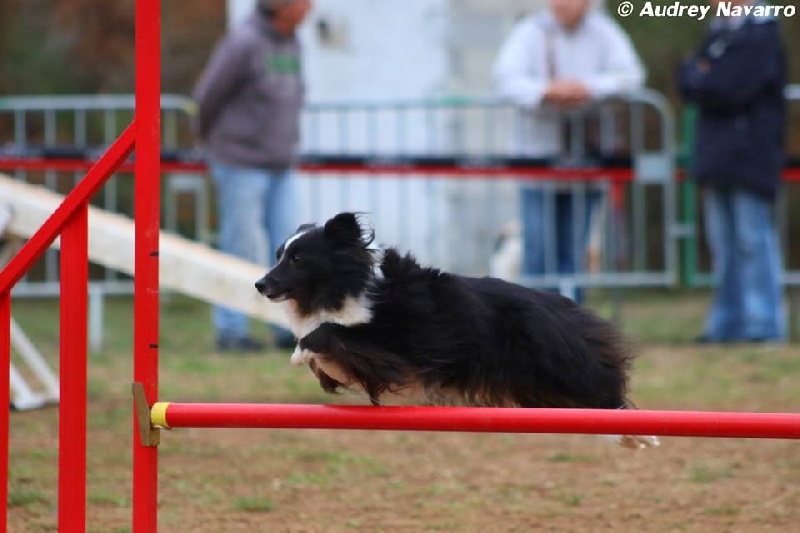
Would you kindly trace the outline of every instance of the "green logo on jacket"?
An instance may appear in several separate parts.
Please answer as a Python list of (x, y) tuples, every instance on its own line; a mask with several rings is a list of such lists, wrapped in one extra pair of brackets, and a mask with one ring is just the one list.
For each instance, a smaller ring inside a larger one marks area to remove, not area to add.
[(269, 71), (274, 73), (287, 75), (290, 74), (298, 74), (300, 71), (300, 63), (299, 58), (289, 55), (277, 55), (267, 58), (267, 66)]

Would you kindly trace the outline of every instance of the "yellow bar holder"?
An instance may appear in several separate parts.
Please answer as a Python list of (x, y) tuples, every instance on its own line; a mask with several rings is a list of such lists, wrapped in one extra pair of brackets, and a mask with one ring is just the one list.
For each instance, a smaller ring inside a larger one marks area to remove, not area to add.
[(152, 425), (158, 428), (170, 429), (166, 419), (166, 411), (171, 402), (157, 402), (152, 405), (150, 412), (150, 421)]

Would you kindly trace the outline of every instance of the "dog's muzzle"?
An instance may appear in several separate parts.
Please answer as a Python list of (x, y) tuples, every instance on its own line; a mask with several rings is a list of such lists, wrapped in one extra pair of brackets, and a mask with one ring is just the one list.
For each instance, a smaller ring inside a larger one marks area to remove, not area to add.
[(255, 287), (258, 292), (267, 298), (272, 301), (282, 301), (288, 298), (290, 291), (287, 289), (282, 289), (271, 279), (267, 275), (255, 283)]

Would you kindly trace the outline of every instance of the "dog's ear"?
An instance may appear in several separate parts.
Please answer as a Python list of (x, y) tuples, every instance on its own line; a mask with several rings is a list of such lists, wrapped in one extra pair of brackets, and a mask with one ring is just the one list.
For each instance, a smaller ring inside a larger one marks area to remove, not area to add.
[(345, 212), (339, 214), (327, 221), (324, 227), (324, 236), (338, 242), (348, 244), (355, 244), (361, 242), (362, 230), (357, 217), (354, 213)]

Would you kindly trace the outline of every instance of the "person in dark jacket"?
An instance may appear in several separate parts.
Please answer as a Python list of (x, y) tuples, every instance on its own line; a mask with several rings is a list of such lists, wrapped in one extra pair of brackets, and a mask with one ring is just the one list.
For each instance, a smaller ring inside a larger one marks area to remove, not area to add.
[[(786, 109), (784, 93), (786, 62), (777, 19), (750, 15), (738, 17), (718, 17), (712, 21), (708, 34), (699, 50), (682, 64), (679, 70), (679, 86), (685, 100), (698, 109), (691, 176), (703, 190), (706, 235), (712, 254), (715, 291), (703, 334), (698, 338), (698, 342), (749, 342), (782, 341), (787, 333), (782, 291), (782, 260), (773, 216), (784, 160)], [(747, 0), (733, 0), (734, 5), (758, 4)], [(711, 0), (712, 7), (716, 8), (717, 0)]]
[[(219, 249), (224, 252), (266, 266), (274, 259), (277, 248), (298, 226), (293, 216), (297, 206), (291, 168), (295, 162), (299, 133), (300, 114), (304, 100), (304, 85), (301, 68), (301, 48), (295, 32), (310, 10), (311, 0), (259, 0), (255, 11), (244, 23), (227, 34), (217, 46), (194, 90), (197, 112), (194, 126), (197, 135), (203, 142), (217, 194), (219, 225)], [(250, 336), (247, 316), (228, 308), (217, 306), (213, 311), (217, 350), (223, 352), (250, 352), (263, 350), (264, 343)], [(294, 338), (288, 330), (274, 327), (273, 334), (278, 347), (294, 347)]]

